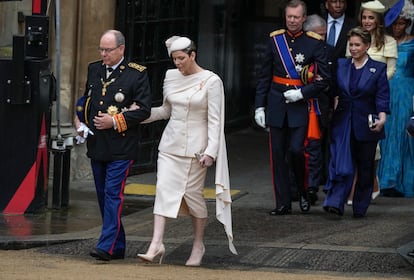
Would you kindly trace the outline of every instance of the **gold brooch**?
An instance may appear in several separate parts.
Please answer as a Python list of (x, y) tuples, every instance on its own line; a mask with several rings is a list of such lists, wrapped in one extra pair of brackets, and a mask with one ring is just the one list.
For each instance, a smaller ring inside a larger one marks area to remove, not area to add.
[(113, 116), (117, 114), (118, 112), (118, 108), (115, 106), (112, 105), (108, 107), (107, 112), (109, 115)]

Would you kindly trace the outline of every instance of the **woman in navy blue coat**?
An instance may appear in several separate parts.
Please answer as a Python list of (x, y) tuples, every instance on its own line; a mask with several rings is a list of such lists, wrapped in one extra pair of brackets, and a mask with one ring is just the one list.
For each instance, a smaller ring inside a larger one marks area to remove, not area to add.
[[(342, 216), (344, 212), (344, 205), (352, 185), (355, 171), (359, 174), (354, 193), (353, 214), (355, 218), (364, 217), (370, 204), (374, 178), (374, 160), (377, 141), (386, 137), (383, 129), (386, 119), (386, 115), (389, 111), (389, 87), (386, 72), (386, 64), (372, 60), (367, 53), (371, 40), (371, 33), (357, 26), (348, 33), (349, 43), (349, 48), (352, 58), (338, 60), (337, 78), (338, 90), (338, 102), (332, 120), (332, 126), (331, 159), (329, 167), (329, 177), (325, 188), (326, 196), (323, 206), (326, 212)], [(377, 116), (372, 124), (368, 123), (369, 115)]]

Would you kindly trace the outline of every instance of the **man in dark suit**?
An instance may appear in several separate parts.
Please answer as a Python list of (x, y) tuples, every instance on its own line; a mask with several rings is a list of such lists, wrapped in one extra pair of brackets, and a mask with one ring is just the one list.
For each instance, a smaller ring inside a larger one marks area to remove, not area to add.
[[(305, 171), (304, 143), (307, 134), (308, 120), (308, 100), (318, 95), (322, 90), (328, 86), (330, 75), (327, 62), (327, 55), (324, 42), (320, 36), (313, 32), (305, 32), (301, 29), (306, 18), (306, 5), (303, 1), (293, 0), (288, 2), (285, 10), (286, 30), (282, 29), (272, 32), (269, 39), (267, 48), (265, 52), (261, 72), (259, 73), (255, 100), (255, 119), (257, 124), (264, 128), (268, 126), (270, 130), (271, 157), (273, 184), (275, 194), (276, 208), (268, 213), (272, 215), (285, 215), (291, 213), (291, 193), (289, 185), (289, 164), (291, 164), (300, 195), (299, 200), (299, 206), (303, 212), (309, 211), (310, 205), (304, 185)], [(320, 78), (313, 83), (304, 85), (300, 78), (300, 73), (303, 68), (312, 63), (317, 63)], [(287, 151), (291, 152), (290, 163), (287, 162)]]
[[(328, 13), (327, 18), (327, 34), (326, 39), (327, 43), (333, 46), (335, 48), (332, 50), (331, 57), (334, 64), (332, 68), (336, 69), (337, 59), (345, 57), (346, 48), (347, 44), (347, 35), (350, 29), (357, 26), (357, 22), (352, 18), (345, 15), (345, 12), (347, 8), (347, 0), (325, 0), (325, 7)], [(333, 38), (333, 43), (329, 42), (330, 38)], [(335, 34), (331, 33), (334, 29)]]
[(139, 123), (150, 116), (151, 101), (149, 80), (144, 66), (132, 62), (128, 63), (124, 58), (125, 40), (121, 32), (114, 30), (108, 30), (101, 37), (98, 50), (101, 56), (102, 60), (89, 64), (88, 73), (83, 104), (78, 104), (78, 113), (75, 119), (75, 126), (79, 134), (76, 139), (82, 143), (87, 137), (87, 156), (91, 159), (91, 163), (99, 206), (103, 222), (101, 234), (96, 248), (91, 251), (90, 255), (99, 260), (108, 261), (112, 259), (124, 258), (125, 250), (125, 234), (121, 220), (123, 201), (123, 192), (124, 186), (132, 160), (136, 159), (139, 136)]

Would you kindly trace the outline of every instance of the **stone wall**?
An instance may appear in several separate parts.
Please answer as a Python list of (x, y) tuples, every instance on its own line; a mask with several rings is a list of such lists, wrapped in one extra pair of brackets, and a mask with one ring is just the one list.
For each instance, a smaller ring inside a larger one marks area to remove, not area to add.
[[(115, 1), (111, 0), (63, 0), (61, 4), (62, 13), (61, 24), (61, 90), (60, 88), (61, 100), (60, 113), (61, 123), (63, 127), (62, 131), (71, 131), (74, 136), (76, 133), (72, 127), (72, 123), (74, 115), (74, 104), (79, 97), (83, 95), (86, 81), (87, 67), (90, 62), (100, 59), (97, 49), (99, 45), (99, 40), (102, 33), (108, 29), (112, 29), (114, 25)], [(81, 145), (75, 145), (71, 152), (71, 179), (75, 180), (92, 179), (89, 159), (85, 156), (86, 150), (86, 144)], [(51, 41), (55, 41), (53, 35)]]
[(11, 47), (13, 40), (13, 35), (24, 34), (24, 27), (23, 23), (19, 24), (18, 21), (18, 12), (21, 12), (25, 15), (31, 15), (32, 1), (30, 0), (24, 0), (20, 1), (12, 1), (0, 2), (0, 47)]

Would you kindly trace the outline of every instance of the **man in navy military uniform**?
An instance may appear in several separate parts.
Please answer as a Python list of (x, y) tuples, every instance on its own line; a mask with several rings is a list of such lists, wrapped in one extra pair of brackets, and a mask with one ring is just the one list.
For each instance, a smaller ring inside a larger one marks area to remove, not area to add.
[[(289, 184), (289, 168), (287, 164), (291, 164), (300, 195), (299, 200), (299, 206), (303, 212), (309, 211), (310, 205), (304, 184), (305, 174), (304, 142), (307, 135), (309, 114), (308, 107), (308, 99), (317, 97), (320, 92), (328, 86), (330, 77), (327, 54), (324, 42), (320, 36), (313, 32), (302, 32), (303, 23), (306, 19), (306, 4), (299, 0), (290, 0), (285, 9), (286, 30), (282, 29), (272, 32), (262, 65), (262, 70), (259, 74), (255, 100), (255, 119), (257, 124), (264, 128), (268, 126), (270, 130), (271, 163), (272, 167), (273, 184), (275, 195), (276, 208), (268, 213), (272, 215), (283, 215), (291, 213), (291, 194)], [(319, 78), (315, 82), (304, 85), (300, 78), (300, 73), (303, 67), (312, 63), (317, 65)], [(291, 162), (287, 162), (287, 150), (291, 153)]]
[(75, 126), (79, 134), (77, 138), (81, 144), (87, 137), (87, 155), (90, 159), (96, 188), (97, 196), (103, 222), (101, 234), (96, 248), (91, 251), (90, 255), (96, 259), (108, 261), (112, 259), (124, 258), (125, 250), (125, 234), (121, 219), (124, 186), (132, 161), (136, 158), (139, 136), (139, 123), (150, 116), (151, 101), (149, 80), (144, 66), (132, 62), (128, 63), (124, 60), (125, 40), (123, 34), (116, 30), (108, 30), (101, 36), (99, 50), (102, 60), (90, 64), (88, 68), (88, 74), (85, 92), (85, 96), (81, 99), (83, 104), (78, 104), (75, 120)]
[[(318, 122), (320, 133), (320, 137), (316, 138), (308, 138), (306, 142), (305, 149), (307, 168), (304, 169), (307, 171), (308, 176), (305, 180), (305, 186), (307, 186), (308, 194), (308, 198), (310, 201), (311, 205), (314, 205), (318, 199), (318, 192), (319, 186), (325, 179), (323, 167), (326, 159), (322, 145), (327, 139), (327, 133), (330, 121), (330, 116), (333, 109), (333, 98), (329, 93), (330, 87), (328, 87), (319, 94), (318, 98), (313, 100), (317, 108)], [(308, 16), (303, 25), (304, 31), (312, 31), (318, 34), (325, 40), (327, 29), (327, 23), (323, 18), (316, 14), (313, 14)], [(334, 74), (331, 67), (332, 65), (331, 55), (333, 50), (333, 46), (326, 45), (328, 56), (328, 65), (330, 66), (331, 78), (331, 86), (332, 84), (332, 78)]]

